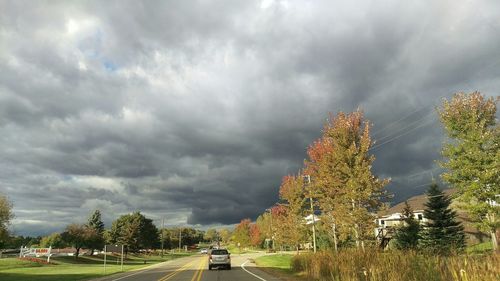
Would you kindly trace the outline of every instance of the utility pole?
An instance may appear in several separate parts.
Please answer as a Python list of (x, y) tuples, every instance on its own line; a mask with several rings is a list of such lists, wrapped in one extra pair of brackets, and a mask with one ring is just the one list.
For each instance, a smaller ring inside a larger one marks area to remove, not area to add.
[(164, 218), (162, 218), (161, 236), (161, 257), (163, 257), (164, 253)]
[(269, 211), (270, 219), (270, 225), (271, 241), (271, 250), (275, 251), (274, 250), (274, 237), (273, 226), (273, 222), (272, 209), (270, 208), (265, 210), (268, 211)]
[(182, 232), (182, 227), (180, 227), (179, 230), (179, 252), (181, 252), (181, 246)]
[[(312, 219), (312, 223), (313, 241), (313, 252), (316, 253), (316, 243), (315, 218), (314, 210), (313, 201), (311, 194), (311, 192), (309, 192), (310, 207), (311, 211)], [(304, 177), (306, 180), (308, 186), (310, 186), (311, 180), (311, 179), (310, 175), (304, 175)]]

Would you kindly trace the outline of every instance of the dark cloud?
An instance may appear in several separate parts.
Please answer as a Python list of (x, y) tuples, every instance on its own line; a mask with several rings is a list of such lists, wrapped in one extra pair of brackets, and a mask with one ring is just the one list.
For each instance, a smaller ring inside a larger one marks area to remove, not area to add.
[(12, 226), (15, 233), (40, 234), (59, 230), (71, 221), (84, 222), (92, 209), (101, 208), (107, 225), (120, 214), (140, 210), (158, 221), (165, 216), (168, 225), (189, 224), (199, 225), (232, 224), (245, 217), (254, 218), (277, 200), (277, 191), (282, 176), (296, 172), (302, 165), (307, 145), (319, 137), (329, 112), (351, 111), (361, 107), (372, 123), (376, 146), (372, 151), (377, 158), (374, 168), (378, 175), (394, 179), (389, 188), (399, 200), (421, 192), (440, 171), (437, 165), (443, 136), (434, 112), (441, 99), (457, 91), (479, 90), (488, 95), (498, 95), (500, 69), (498, 12), (500, 7), (496, 1), (421, 2), (411, 3), (368, 1), (220, 1), (76, 2), (34, 3), (26, 1), (0, 1), (0, 181), (0, 192), (7, 194), (14, 203), (16, 218)]

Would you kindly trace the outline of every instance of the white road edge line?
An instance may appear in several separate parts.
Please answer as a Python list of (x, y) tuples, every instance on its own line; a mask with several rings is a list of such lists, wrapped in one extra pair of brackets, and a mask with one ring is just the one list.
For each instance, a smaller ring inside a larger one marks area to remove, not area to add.
[(268, 281), (263, 278), (249, 271), (245, 268), (245, 264), (250, 261), (249, 260), (245, 261), (242, 265), (241, 263), (241, 268), (248, 273), (257, 278), (263, 281)]

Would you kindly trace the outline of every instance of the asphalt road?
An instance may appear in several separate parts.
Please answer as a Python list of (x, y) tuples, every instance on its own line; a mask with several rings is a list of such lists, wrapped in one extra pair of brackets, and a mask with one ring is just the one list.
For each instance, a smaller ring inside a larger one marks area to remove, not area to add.
[(258, 256), (258, 254), (247, 254), (243, 255), (231, 255), (232, 270), (218, 269), (208, 270), (208, 259), (206, 255), (197, 255), (178, 259), (154, 265), (150, 267), (137, 271), (128, 272), (114, 275), (103, 278), (96, 279), (96, 281), (130, 281), (134, 280), (141, 281), (229, 281), (272, 281), (281, 280), (255, 268), (254, 264), (251, 262), (251, 258)]

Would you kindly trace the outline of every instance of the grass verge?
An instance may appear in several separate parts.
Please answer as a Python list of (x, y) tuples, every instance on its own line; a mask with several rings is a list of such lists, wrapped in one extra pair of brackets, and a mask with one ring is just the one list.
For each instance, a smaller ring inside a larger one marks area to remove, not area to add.
[(274, 254), (272, 255), (268, 255), (259, 257), (254, 260), (257, 266), (262, 270), (270, 274), (278, 277), (282, 280), (295, 281), (302, 280), (306, 280), (301, 277), (301, 274), (295, 274), (292, 270), (291, 266), (294, 256), (290, 254)]
[[(103, 265), (103, 255), (96, 256), (80, 256), (77, 260), (73, 257), (54, 257), (49, 265), (12, 258), (0, 259), (0, 280), (5, 281), (28, 281), (32, 280), (43, 281), (68, 281), (87, 280), (113, 274), (121, 271), (118, 256), (107, 256), (106, 274), (104, 274)], [(162, 257), (158, 256), (140, 255), (130, 255), (124, 260), (123, 271), (128, 271), (137, 269), (157, 263), (189, 255), (184, 253), (177, 253), (175, 254), (169, 254)]]
[(302, 272), (306, 280), (343, 280), (348, 281), (361, 280), (410, 281), (453, 281), (487, 281), (500, 280), (500, 255), (496, 254), (474, 255), (463, 255), (439, 256), (409, 251), (393, 251), (381, 252), (374, 249), (368, 249), (364, 252), (356, 249), (346, 249), (336, 253), (328, 251), (295, 256), (292, 261), (292, 272)]
[(234, 245), (227, 245), (226, 247), (222, 247), (222, 248), (226, 248), (230, 253), (235, 254), (241, 254), (250, 253), (259, 252), (254, 250), (242, 247), (238, 247)]

